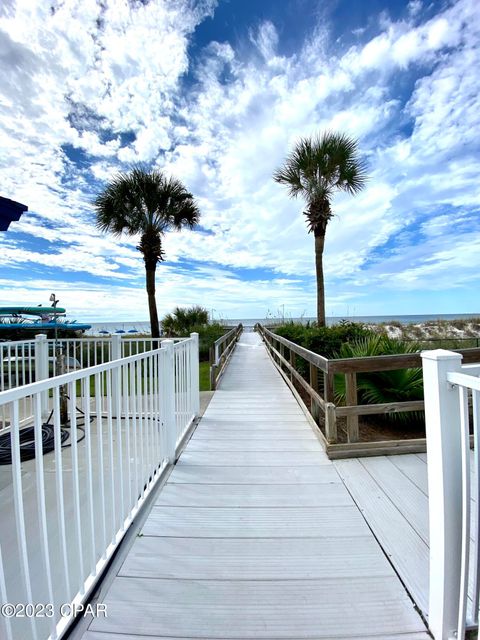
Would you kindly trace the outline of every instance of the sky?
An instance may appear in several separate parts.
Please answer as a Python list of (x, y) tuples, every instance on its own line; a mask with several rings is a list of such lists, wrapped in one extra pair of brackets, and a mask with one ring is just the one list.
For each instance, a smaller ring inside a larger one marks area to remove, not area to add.
[(165, 235), (166, 260), (157, 269), (157, 301), (160, 317), (177, 306), (204, 305), (216, 319), (315, 316), (316, 302), (313, 237), (307, 231), (303, 200), (289, 198), (286, 189), (271, 178), (299, 138), (333, 130), (356, 138), (369, 175), (367, 187), (354, 197), (342, 193), (333, 198), (334, 218), (328, 223), (324, 259), (327, 316), (480, 313), (478, 294), (480, 282), (480, 12), (476, 0), (389, 0), (0, 0), (0, 195), (26, 204), (30, 210), (0, 236), (0, 305), (45, 305), (54, 291), (72, 319), (95, 321), (148, 320), (144, 264), (135, 239), (101, 234), (96, 230), (93, 200), (115, 174), (138, 164), (178, 177), (197, 200), (202, 216), (197, 230)]

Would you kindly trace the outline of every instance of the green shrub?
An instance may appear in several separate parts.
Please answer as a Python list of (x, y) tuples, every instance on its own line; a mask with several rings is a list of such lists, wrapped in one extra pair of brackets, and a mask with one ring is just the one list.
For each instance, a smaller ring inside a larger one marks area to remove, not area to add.
[(279, 335), (307, 349), (327, 358), (331, 358), (341, 348), (342, 344), (354, 341), (374, 335), (372, 331), (368, 329), (361, 323), (343, 321), (338, 324), (329, 327), (319, 326), (315, 323), (305, 325), (293, 322), (289, 322), (279, 326), (275, 327), (274, 332)]
[(173, 312), (165, 315), (161, 322), (163, 333), (169, 337), (186, 337), (192, 332), (194, 327), (208, 325), (209, 317), (207, 309), (197, 305), (190, 308), (184, 308), (176, 307)]
[(199, 344), (200, 360), (201, 362), (209, 360), (209, 351), (214, 342), (226, 333), (229, 330), (221, 324), (217, 322), (206, 325), (192, 327), (191, 332), (199, 332)]
[[(363, 404), (378, 404), (417, 400), (423, 400), (423, 380), (421, 367), (389, 371), (365, 373), (357, 373), (357, 381), (358, 403)], [(411, 342), (407, 342), (382, 335), (371, 336), (358, 341), (344, 344), (339, 350), (335, 357), (342, 358), (354, 358), (371, 356), (413, 353), (419, 351), (419, 345)], [(417, 412), (397, 412), (386, 414), (385, 417), (390, 420), (404, 423), (422, 421), (424, 414), (422, 410)], [(338, 373), (335, 377), (335, 404), (345, 404), (346, 397), (345, 376)]]

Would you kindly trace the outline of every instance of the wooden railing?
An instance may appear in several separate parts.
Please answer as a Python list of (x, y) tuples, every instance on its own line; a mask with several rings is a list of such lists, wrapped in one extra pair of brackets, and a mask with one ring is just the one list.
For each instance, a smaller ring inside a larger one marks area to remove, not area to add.
[(238, 340), (243, 330), (243, 325), (240, 323), (239, 325), (233, 328), (217, 340), (215, 342), (210, 349), (210, 387), (212, 391), (215, 390), (219, 380)]
[[(357, 373), (389, 371), (422, 367), (421, 353), (402, 354), (356, 358), (328, 359), (298, 345), (258, 324), (255, 328), (260, 334), (276, 366), (292, 385), (295, 380), (310, 397), (310, 413), (318, 424), (320, 415), (324, 416), (325, 432), (325, 444), (330, 457), (343, 457), (351, 455), (353, 451), (366, 454), (379, 455), (383, 449), (395, 448), (396, 452), (419, 450), (425, 450), (425, 439), (405, 440), (392, 440), (373, 443), (360, 442), (359, 416), (388, 414), (398, 412), (416, 412), (424, 410), (424, 400), (401, 401), (376, 404), (358, 404)], [(345, 378), (345, 405), (335, 405), (335, 374), (343, 374)], [(463, 363), (468, 364), (480, 362), (480, 349), (475, 348), (456, 351), (463, 355)], [(347, 443), (338, 443), (337, 419), (342, 417), (346, 418)], [(297, 356), (301, 358), (308, 364), (308, 378), (298, 370)]]

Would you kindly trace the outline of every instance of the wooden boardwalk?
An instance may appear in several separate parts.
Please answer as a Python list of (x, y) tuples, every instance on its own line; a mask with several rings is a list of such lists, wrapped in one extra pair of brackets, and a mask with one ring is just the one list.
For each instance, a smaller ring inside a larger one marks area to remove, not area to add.
[(332, 463), (328, 459), (302, 411), (269, 358), (256, 333), (244, 333), (205, 414), (156, 501), (144, 525), (102, 601), (108, 606), (108, 617), (92, 620), (82, 640), (125, 640), (205, 638), (230, 639), (309, 639), (332, 638), (427, 640), (425, 627), (413, 604)]
[[(421, 611), (428, 619), (429, 581), (429, 517), (427, 467), (427, 457), (425, 453), (414, 454), (383, 456), (335, 461), (334, 465), (360, 508), (373, 532)], [(472, 575), (470, 575), (469, 596), (473, 593)], [(470, 614), (472, 600), (470, 596), (467, 609)], [(475, 526), (472, 526), (472, 535), (475, 535)], [(471, 464), (473, 474), (473, 458)]]

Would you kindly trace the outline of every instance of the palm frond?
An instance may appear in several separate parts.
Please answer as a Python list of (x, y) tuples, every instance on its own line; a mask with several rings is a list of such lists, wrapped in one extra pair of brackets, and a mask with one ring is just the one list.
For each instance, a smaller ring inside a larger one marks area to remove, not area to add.
[(343, 190), (353, 194), (361, 190), (365, 185), (367, 179), (366, 164), (360, 157), (358, 153), (358, 142), (344, 134), (327, 131), (321, 135), (317, 135), (310, 138), (300, 138), (292, 151), (287, 157), (283, 166), (274, 172), (273, 179), (277, 182), (287, 186), (291, 197), (303, 196), (309, 205), (316, 203), (329, 202), (336, 190)]
[(185, 227), (192, 228), (199, 222), (200, 212), (193, 196), (178, 179), (166, 176), (159, 170), (146, 171), (143, 167), (136, 165), (129, 173), (118, 173), (101, 193), (97, 197), (94, 202), (98, 228), (102, 231), (120, 235), (124, 233), (131, 235), (142, 234), (142, 239), (138, 247), (144, 254), (148, 247), (155, 247), (158, 260), (162, 259), (160, 236), (170, 230), (180, 230)]
[[(358, 400), (360, 404), (382, 404), (423, 399), (423, 377), (421, 368), (412, 368), (380, 372), (362, 373), (357, 373), (357, 386)], [(343, 344), (336, 356), (343, 358), (355, 358), (372, 356), (411, 353), (418, 351), (419, 347), (417, 343), (409, 343), (379, 334), (355, 342)], [(401, 422), (415, 422), (422, 419), (424, 412), (395, 412), (387, 415), (386, 419)], [(335, 376), (335, 401), (340, 404), (345, 404), (346, 400), (345, 375), (339, 374)]]

